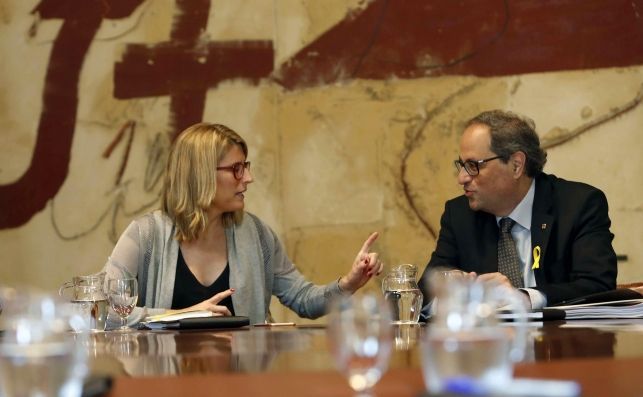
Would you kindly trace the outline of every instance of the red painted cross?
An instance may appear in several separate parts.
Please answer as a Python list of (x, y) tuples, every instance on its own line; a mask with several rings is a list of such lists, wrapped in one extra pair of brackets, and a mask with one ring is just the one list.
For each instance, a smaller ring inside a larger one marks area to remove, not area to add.
[(128, 45), (121, 62), (116, 63), (114, 78), (114, 97), (122, 99), (169, 95), (171, 103), (170, 108), (170, 118), (171, 134), (175, 135), (188, 126), (201, 121), (205, 104), (206, 91), (225, 80), (239, 78), (249, 79), (255, 84), (261, 78), (269, 75), (273, 71), (274, 53), (271, 41), (238, 41), (206, 42), (203, 36), (210, 11), (210, 0), (177, 0), (174, 20), (169, 41), (150, 46), (146, 44), (134, 44)]

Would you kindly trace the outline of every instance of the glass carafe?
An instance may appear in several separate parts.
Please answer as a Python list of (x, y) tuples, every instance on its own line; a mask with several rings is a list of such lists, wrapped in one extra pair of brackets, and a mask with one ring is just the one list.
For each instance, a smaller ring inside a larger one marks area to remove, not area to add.
[(416, 278), (417, 274), (417, 267), (412, 264), (402, 264), (392, 268), (390, 272), (385, 276), (382, 282), (382, 289), (386, 300), (390, 305), (392, 309), (393, 322), (401, 324), (418, 323), (422, 306), (422, 294), (419, 289)]
[(59, 295), (69, 300), (73, 305), (76, 312), (85, 322), (84, 324), (71, 324), (75, 331), (89, 330), (94, 331), (104, 331), (109, 307), (104, 287), (105, 279), (105, 273), (98, 273), (93, 275), (81, 276), (74, 276), (71, 281), (66, 282), (59, 288)]

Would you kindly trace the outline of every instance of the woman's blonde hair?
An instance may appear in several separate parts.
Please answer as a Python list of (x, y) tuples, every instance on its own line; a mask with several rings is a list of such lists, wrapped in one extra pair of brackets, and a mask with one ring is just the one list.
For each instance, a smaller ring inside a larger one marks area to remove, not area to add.
[[(236, 132), (221, 124), (199, 123), (189, 127), (179, 134), (172, 146), (167, 164), (162, 195), (162, 209), (175, 224), (177, 241), (188, 241), (195, 240), (205, 229), (208, 223), (207, 211), (215, 198), (216, 190), (216, 168), (221, 160), (234, 145), (238, 145), (246, 157), (248, 153), (247, 144)], [(222, 221), (226, 227), (241, 221), (243, 214), (242, 210), (223, 214)]]

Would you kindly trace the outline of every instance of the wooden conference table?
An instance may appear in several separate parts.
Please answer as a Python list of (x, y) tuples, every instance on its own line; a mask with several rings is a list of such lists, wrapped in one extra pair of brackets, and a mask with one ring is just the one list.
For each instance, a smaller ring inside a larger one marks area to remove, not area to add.
[[(297, 326), (293, 327), (248, 327), (232, 330), (186, 331), (134, 331), (130, 333), (109, 332), (92, 334), (86, 343), (91, 359), (92, 373), (114, 375), (114, 384), (107, 396), (115, 397), (136, 396), (210, 396), (217, 395), (240, 396), (354, 396), (345, 378), (335, 370), (327, 345), (325, 328), (321, 326)], [(625, 322), (595, 321), (591, 323), (567, 322), (551, 322), (530, 327), (530, 346), (526, 361), (515, 366), (515, 374), (519, 377), (577, 380), (582, 386), (582, 396), (643, 396), (643, 320)], [(375, 388), (375, 396), (416, 397), (424, 391), (418, 341), (426, 328), (409, 326), (396, 329), (396, 349), (387, 372)]]

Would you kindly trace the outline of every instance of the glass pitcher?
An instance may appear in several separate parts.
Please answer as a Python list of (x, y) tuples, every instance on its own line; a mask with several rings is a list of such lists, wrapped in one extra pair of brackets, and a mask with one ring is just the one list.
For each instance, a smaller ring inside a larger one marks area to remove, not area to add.
[(89, 330), (94, 331), (103, 331), (105, 328), (109, 306), (106, 294), (104, 289), (105, 273), (100, 273), (84, 276), (74, 276), (71, 281), (64, 282), (59, 291), (59, 295), (69, 300), (73, 305), (75, 311), (81, 318), (85, 320), (85, 324), (71, 324), (75, 331)]
[[(466, 277), (438, 277), (434, 274), (430, 280), (433, 290), (438, 292), (433, 302), (434, 310), (430, 325), (421, 342), (423, 375), (428, 390), (433, 393), (446, 393), (453, 392), (469, 394), (480, 394), (500, 392), (513, 380), (513, 364), (523, 358), (527, 339), (525, 298), (515, 289)], [(512, 326), (503, 326), (498, 319), (498, 314), (510, 312), (514, 319)]]
[(422, 306), (423, 296), (419, 289), (416, 278), (417, 274), (417, 267), (412, 264), (402, 264), (392, 268), (390, 272), (385, 276), (382, 282), (382, 290), (386, 300), (392, 308), (393, 322), (400, 324), (418, 323)]

